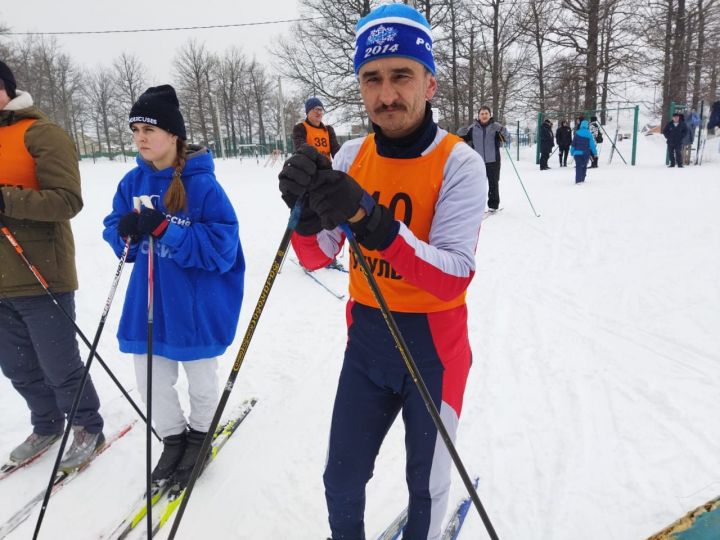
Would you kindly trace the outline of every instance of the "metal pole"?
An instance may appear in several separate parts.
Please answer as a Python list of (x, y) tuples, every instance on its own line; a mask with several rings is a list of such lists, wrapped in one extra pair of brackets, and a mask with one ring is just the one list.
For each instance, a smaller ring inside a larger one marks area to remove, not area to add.
[(636, 165), (637, 145), (638, 131), (639, 111), (639, 107), (637, 104), (634, 108), (633, 134), (632, 148), (631, 165), (634, 166)]
[(282, 147), (284, 155), (288, 154), (286, 135), (286, 130), (284, 110), (284, 103), (282, 91), (281, 78), (282, 77), (278, 76), (279, 102), (279, 108), (281, 124), (282, 138)]
[(700, 151), (700, 146), (702, 137), (703, 125), (704, 104), (704, 100), (701, 100), (700, 105), (700, 115), (699, 117), (700, 121), (698, 127), (697, 141), (696, 148), (696, 154), (695, 165), (699, 165)]
[(539, 143), (542, 118), (543, 115), (540, 111), (537, 116), (536, 137), (536, 164), (540, 164), (540, 141)]
[(521, 121), (517, 120), (516, 135), (516, 151), (517, 159), (519, 162), (520, 156), (520, 122)]

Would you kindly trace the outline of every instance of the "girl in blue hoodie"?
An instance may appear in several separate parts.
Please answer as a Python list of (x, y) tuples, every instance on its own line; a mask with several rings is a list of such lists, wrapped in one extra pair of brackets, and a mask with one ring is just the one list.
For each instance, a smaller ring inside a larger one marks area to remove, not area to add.
[[(120, 350), (134, 355), (137, 383), (143, 399), (147, 400), (147, 358), (148, 237), (154, 237), (154, 310), (152, 403), (154, 424), (164, 443), (163, 452), (152, 476), (156, 483), (172, 482), (182, 488), (186, 485), (213, 417), (218, 400), (217, 359), (233, 341), (242, 301), (245, 266), (236, 215), (226, 194), (215, 178), (212, 154), (205, 148), (186, 145), (185, 125), (174, 89), (169, 84), (148, 89), (131, 108), (129, 122), (138, 151), (137, 166), (121, 180), (114, 198), (112, 213), (105, 218), (103, 236), (119, 257), (128, 237), (132, 242), (127, 262), (134, 262), (118, 331)], [(175, 389), (179, 365), (183, 365), (189, 384), (190, 414), (187, 422)]]
[(579, 129), (576, 130), (570, 149), (570, 153), (574, 156), (576, 172), (575, 183), (578, 184), (585, 181), (587, 166), (589, 159), (597, 157), (597, 150), (593, 136), (588, 127), (589, 125), (587, 120), (581, 120)]

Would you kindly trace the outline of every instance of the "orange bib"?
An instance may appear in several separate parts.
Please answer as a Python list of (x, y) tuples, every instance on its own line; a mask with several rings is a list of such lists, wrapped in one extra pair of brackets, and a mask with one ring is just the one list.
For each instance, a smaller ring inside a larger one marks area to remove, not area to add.
[(7, 186), (38, 190), (40, 187), (37, 180), (35, 162), (25, 146), (25, 134), (29, 127), (35, 123), (36, 119), (24, 119), (10, 126), (0, 127), (0, 186)]
[(306, 142), (316, 148), (321, 153), (325, 155), (329, 158), (331, 157), (330, 140), (328, 130), (325, 128), (315, 127), (305, 120), (303, 123), (306, 129)]
[[(463, 140), (449, 133), (440, 141), (439, 145), (426, 155), (412, 159), (398, 159), (382, 157), (377, 153), (373, 134), (366, 138), (348, 172), (377, 202), (389, 208), (396, 218), (404, 222), (419, 240), (428, 242), (436, 205), (442, 184), (445, 165), (454, 146)], [(465, 304), (465, 292), (451, 301), (444, 301), (404, 280), (377, 251), (371, 251), (360, 247), (392, 311), (418, 313), (443, 311)], [(349, 292), (353, 299), (365, 305), (379, 307), (357, 263), (354, 259), (351, 264)]]

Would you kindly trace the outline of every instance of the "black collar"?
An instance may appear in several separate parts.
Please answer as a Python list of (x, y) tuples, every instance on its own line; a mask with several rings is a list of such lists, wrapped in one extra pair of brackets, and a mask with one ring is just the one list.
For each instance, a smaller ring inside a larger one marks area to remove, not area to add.
[(375, 143), (378, 154), (384, 157), (402, 159), (413, 159), (421, 156), (423, 152), (427, 149), (435, 138), (438, 128), (432, 118), (432, 113), (430, 103), (426, 102), (425, 114), (422, 122), (420, 126), (410, 134), (401, 138), (390, 138), (384, 135), (380, 127), (374, 123), (372, 124), (375, 135)]

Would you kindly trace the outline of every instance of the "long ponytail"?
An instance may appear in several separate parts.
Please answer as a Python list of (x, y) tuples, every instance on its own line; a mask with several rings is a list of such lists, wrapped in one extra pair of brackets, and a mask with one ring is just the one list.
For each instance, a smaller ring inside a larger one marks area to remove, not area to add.
[(187, 143), (178, 137), (176, 142), (177, 154), (174, 163), (173, 179), (164, 197), (163, 201), (166, 208), (171, 215), (183, 209), (187, 209), (187, 200), (185, 188), (181, 178), (186, 162), (188, 150)]

